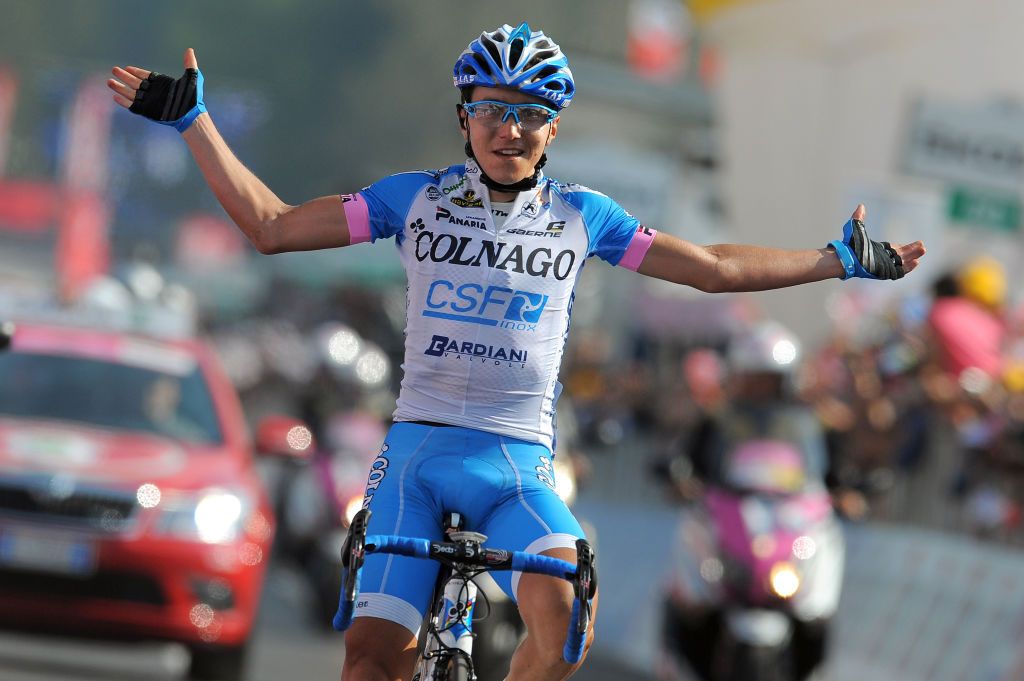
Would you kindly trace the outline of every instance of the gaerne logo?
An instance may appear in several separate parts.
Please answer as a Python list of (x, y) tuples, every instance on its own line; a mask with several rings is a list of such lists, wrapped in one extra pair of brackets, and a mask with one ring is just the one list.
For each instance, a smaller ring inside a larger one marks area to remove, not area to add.
[(439, 357), (452, 357), (485, 363), (492, 363), (497, 366), (505, 364), (509, 367), (519, 365), (521, 369), (526, 366), (528, 351), (509, 347), (509, 348), (465, 341), (459, 341), (446, 336), (434, 335), (424, 353), (425, 355)]
[(452, 215), (451, 211), (441, 206), (437, 206), (435, 213), (435, 221), (445, 220), (450, 224), (473, 227), (479, 229), (488, 229), (486, 222), (481, 219), (456, 216)]
[(564, 230), (565, 221), (554, 221), (549, 223), (545, 230), (508, 229), (508, 233), (526, 236), (533, 236), (551, 238), (560, 238)]
[(457, 237), (450, 234), (436, 234), (431, 231), (421, 231), (416, 235), (414, 256), (420, 261), (449, 262), (454, 265), (489, 268), (527, 274), (531, 276), (546, 277), (551, 274), (558, 280), (564, 280), (572, 273), (576, 255), (574, 251), (567, 249), (554, 253), (551, 248), (541, 247), (527, 251), (522, 244), (512, 244), (487, 240), (477, 240), (470, 236)]
[(538, 323), (549, 299), (549, 295), (523, 290), (518, 290), (496, 285), (484, 286), (474, 283), (465, 283), (457, 286), (452, 281), (440, 279), (432, 282), (427, 291), (423, 316), (496, 327), (516, 331), (535, 331)]
[(471, 189), (467, 189), (463, 194), (462, 197), (453, 197), (450, 199), (452, 203), (458, 206), (466, 208), (483, 208), (483, 203), (482, 199), (476, 196), (475, 191)]

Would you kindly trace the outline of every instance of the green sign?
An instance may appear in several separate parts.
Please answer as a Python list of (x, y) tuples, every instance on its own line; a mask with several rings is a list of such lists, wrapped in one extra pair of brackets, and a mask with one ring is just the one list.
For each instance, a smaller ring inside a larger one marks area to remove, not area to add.
[(959, 187), (951, 190), (949, 204), (949, 217), (951, 221), (980, 226), (1003, 231), (1016, 231), (1020, 228), (1021, 210), (1020, 198), (1003, 194), (997, 194), (969, 188)]

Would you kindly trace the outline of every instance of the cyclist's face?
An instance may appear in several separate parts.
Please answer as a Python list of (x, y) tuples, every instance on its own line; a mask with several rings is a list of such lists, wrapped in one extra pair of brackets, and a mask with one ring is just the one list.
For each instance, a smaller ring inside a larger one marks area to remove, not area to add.
[[(467, 116), (465, 112), (460, 112), (460, 116), (465, 122), (462, 132), (463, 136), (471, 142), (474, 153), (483, 171), (495, 181), (504, 184), (514, 183), (530, 176), (544, 151), (557, 134), (558, 118), (534, 131), (523, 130), (511, 117), (495, 129)], [(521, 93), (515, 90), (477, 86), (472, 93), (471, 101), (491, 100), (513, 104), (524, 103), (550, 105), (542, 99)]]

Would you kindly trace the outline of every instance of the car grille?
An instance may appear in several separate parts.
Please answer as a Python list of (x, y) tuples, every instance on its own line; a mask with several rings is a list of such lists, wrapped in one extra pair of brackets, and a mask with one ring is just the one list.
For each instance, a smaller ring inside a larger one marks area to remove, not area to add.
[(22, 596), (38, 596), (46, 599), (67, 600), (77, 600), (96, 599), (156, 605), (165, 605), (167, 601), (165, 593), (158, 582), (148, 575), (128, 572), (101, 572), (85, 578), (8, 569), (0, 569), (0, 594), (6, 591)]
[(76, 489), (67, 493), (55, 494), (49, 484), (40, 484), (33, 481), (18, 481), (2, 480), (0, 484), (0, 514), (17, 516), (26, 520), (50, 522), (113, 533), (124, 531), (131, 525), (139, 508), (133, 495), (122, 492), (98, 489)]

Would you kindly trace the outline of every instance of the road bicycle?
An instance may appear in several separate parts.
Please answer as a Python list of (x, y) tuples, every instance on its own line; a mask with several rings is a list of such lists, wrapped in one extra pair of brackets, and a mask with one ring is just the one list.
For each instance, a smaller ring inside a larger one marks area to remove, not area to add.
[(370, 511), (363, 508), (353, 519), (342, 553), (344, 571), (338, 611), (333, 620), (335, 630), (344, 631), (351, 624), (358, 592), (360, 570), (367, 553), (386, 553), (438, 561), (442, 565), (428, 614), (412, 681), (476, 681), (472, 657), (472, 624), (478, 589), (472, 578), (488, 571), (509, 570), (553, 576), (570, 582), (574, 589), (574, 601), (562, 657), (572, 665), (581, 660), (591, 619), (591, 602), (597, 588), (595, 554), (586, 539), (577, 539), (577, 564), (543, 555), (485, 547), (486, 535), (463, 529), (463, 518), (457, 513), (446, 513), (444, 526), (447, 542), (390, 535), (366, 535)]

